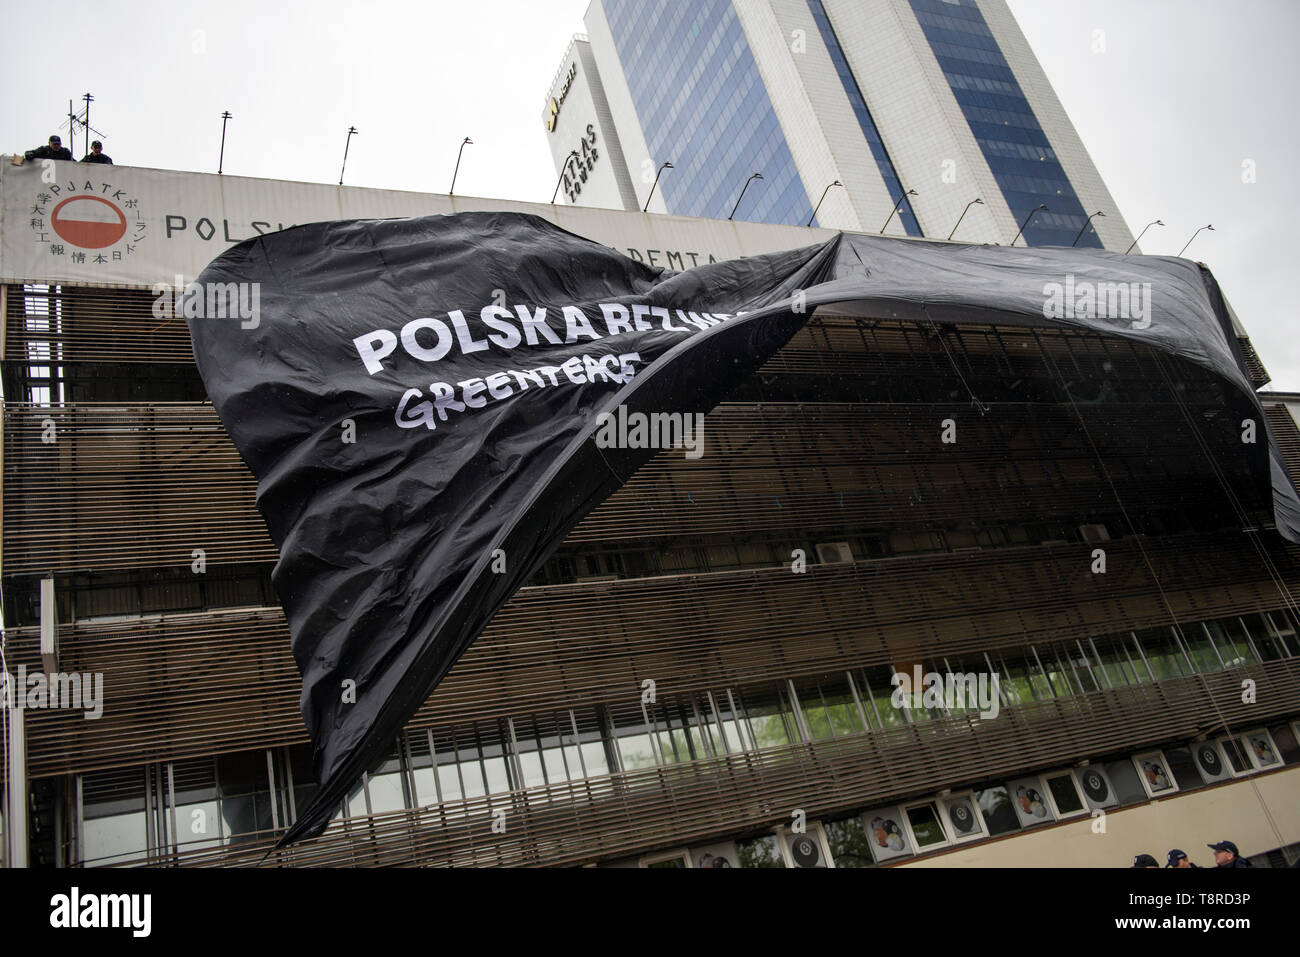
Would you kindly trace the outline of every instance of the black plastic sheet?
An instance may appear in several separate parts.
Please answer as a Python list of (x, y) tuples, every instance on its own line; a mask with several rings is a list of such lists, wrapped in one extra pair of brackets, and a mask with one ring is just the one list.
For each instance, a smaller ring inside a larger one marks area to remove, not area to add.
[[(220, 419), (258, 481), (258, 504), (281, 555), (272, 577), (285, 610), (303, 683), (302, 704), (320, 789), (281, 843), (319, 834), (362, 772), (391, 748), (397, 733), (495, 613), (553, 552), (571, 529), (660, 449), (599, 447), (594, 437), (606, 412), (705, 413), (786, 343), (819, 304), (856, 303), (880, 318), (1079, 327), (1141, 341), (1210, 369), (1255, 400), (1218, 288), (1209, 272), (1189, 261), (1084, 250), (966, 246), (844, 235), (798, 250), (702, 266), (678, 273), (648, 266), (530, 215), (467, 213), (402, 220), (340, 221), (303, 226), (240, 243), (212, 262), (198, 279), (200, 293), (231, 283), (257, 284), (255, 320), (188, 315), (196, 362)], [(1278, 532), (1300, 542), (1300, 504), (1271, 436), (1258, 446), (1259, 470), (1271, 472)]]

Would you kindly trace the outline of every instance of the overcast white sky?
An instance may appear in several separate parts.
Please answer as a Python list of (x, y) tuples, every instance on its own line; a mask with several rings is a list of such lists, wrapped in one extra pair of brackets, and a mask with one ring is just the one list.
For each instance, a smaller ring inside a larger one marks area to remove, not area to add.
[[(226, 146), (226, 173), (336, 183), (347, 127), (355, 126), (346, 179), (352, 185), (446, 192), (459, 143), (469, 135), (457, 193), (548, 202), (556, 182), (541, 119), (545, 95), (572, 33), (581, 32), (588, 0), (432, 0), (404, 3), (259, 0), (36, 3), (2, 0), (4, 29), (0, 44), (0, 153), (35, 148), (66, 121), (67, 99), (93, 92), (91, 120), (117, 163), (215, 172), (223, 109), (232, 111)], [(1008, 0), (1133, 233), (1160, 217), (1141, 244), (1147, 253), (1176, 254), (1198, 226), (1214, 223), (1187, 252), (1212, 267), (1280, 389), (1300, 391), (1300, 336), (1294, 335), (1290, 251), (1300, 212), (1295, 101), (1300, 85), (1295, 39), (1300, 33), (1300, 4), (1292, 0)], [(1242, 162), (1255, 161), (1256, 183), (1242, 182)], [(1105, 52), (1093, 52), (1098, 29), (1104, 32)]]

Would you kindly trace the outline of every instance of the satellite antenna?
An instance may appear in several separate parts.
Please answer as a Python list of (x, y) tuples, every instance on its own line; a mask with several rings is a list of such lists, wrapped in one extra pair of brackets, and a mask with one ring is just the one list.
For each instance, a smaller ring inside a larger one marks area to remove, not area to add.
[(77, 126), (81, 126), (85, 131), (85, 152), (89, 153), (90, 136), (91, 132), (106, 140), (107, 135), (89, 125), (89, 105), (95, 98), (88, 92), (81, 97), (86, 104), (81, 114), (74, 112), (72, 100), (70, 98), (67, 126), (69, 130), (69, 149), (75, 161), (75, 139)]

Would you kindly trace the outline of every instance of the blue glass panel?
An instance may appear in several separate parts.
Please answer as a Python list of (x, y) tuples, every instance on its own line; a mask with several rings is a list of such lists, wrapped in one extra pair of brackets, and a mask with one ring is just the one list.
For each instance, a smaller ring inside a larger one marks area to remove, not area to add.
[[(1050, 211), (1038, 213), (1024, 230), (1023, 239), (1029, 245), (1071, 245), (1088, 217), (984, 18), (972, 0), (909, 0), (920, 26), (1018, 224), (1041, 203)], [(1091, 224), (1078, 241), (1079, 246), (1101, 247), (1101, 242)]]
[[(890, 195), (891, 201), (897, 201), (905, 192), (868, 108), (864, 97), (847, 61), (826, 11), (822, 0), (808, 0), (810, 9), (873, 156)], [(910, 199), (905, 199), (899, 208), (898, 214), (908, 235), (917, 236), (923, 235), (912, 209)]]
[(601, 0), (651, 156), (657, 164), (668, 159), (675, 168), (663, 175), (659, 186), (670, 213), (727, 219), (750, 173), (761, 172), (765, 179), (751, 182), (734, 217), (739, 220), (804, 225), (813, 211), (740, 23), (729, 0)]

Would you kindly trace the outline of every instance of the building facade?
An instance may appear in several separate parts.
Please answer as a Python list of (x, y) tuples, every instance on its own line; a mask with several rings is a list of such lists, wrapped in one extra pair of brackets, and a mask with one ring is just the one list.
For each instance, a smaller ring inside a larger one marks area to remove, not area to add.
[(620, 205), (592, 194), (570, 200), (585, 205), (640, 209), (649, 197), (654, 170), (670, 161), (648, 209), (692, 216), (793, 224), (817, 224), (845, 230), (986, 243), (1104, 247), (1124, 252), (1134, 239), (1004, 0), (652, 0), (593, 0), (586, 17), (589, 48), (637, 201)]
[[(269, 858), (284, 865), (914, 866), (979, 864), (1127, 866), (1134, 854), (1182, 847), (1206, 865), (1205, 842), (1230, 838), (1259, 864), (1290, 864), (1300, 841), (1300, 616), (1300, 551), (1272, 531), (1272, 501), (1234, 431), (1253, 411), (1212, 375), (1133, 340), (993, 324), (936, 328), (845, 308), (820, 310), (782, 351), (706, 418), (708, 453), (696, 461), (667, 450), (581, 523), (551, 561), (507, 604), (347, 799), (326, 834)], [(277, 555), (254, 504), (255, 485), (204, 396), (184, 323), (156, 316), (157, 284), (192, 276), (233, 240), (302, 221), (494, 209), (529, 211), (653, 264), (677, 267), (808, 245), (832, 235), (819, 229), (113, 167), (109, 198), (124, 220), (117, 238), (27, 214), (56, 204), (36, 169), (0, 163), (3, 204), (3, 597), (5, 670), (102, 677), (99, 717), (74, 706), (5, 708), (6, 860), (44, 865), (258, 865), (314, 788), (287, 628), (268, 575)], [(998, 676), (983, 698), (897, 694), (895, 674)], [(1267, 399), (1267, 424), (1300, 475), (1296, 397)], [(1237, 342), (1257, 386), (1268, 377), (1240, 329)]]

